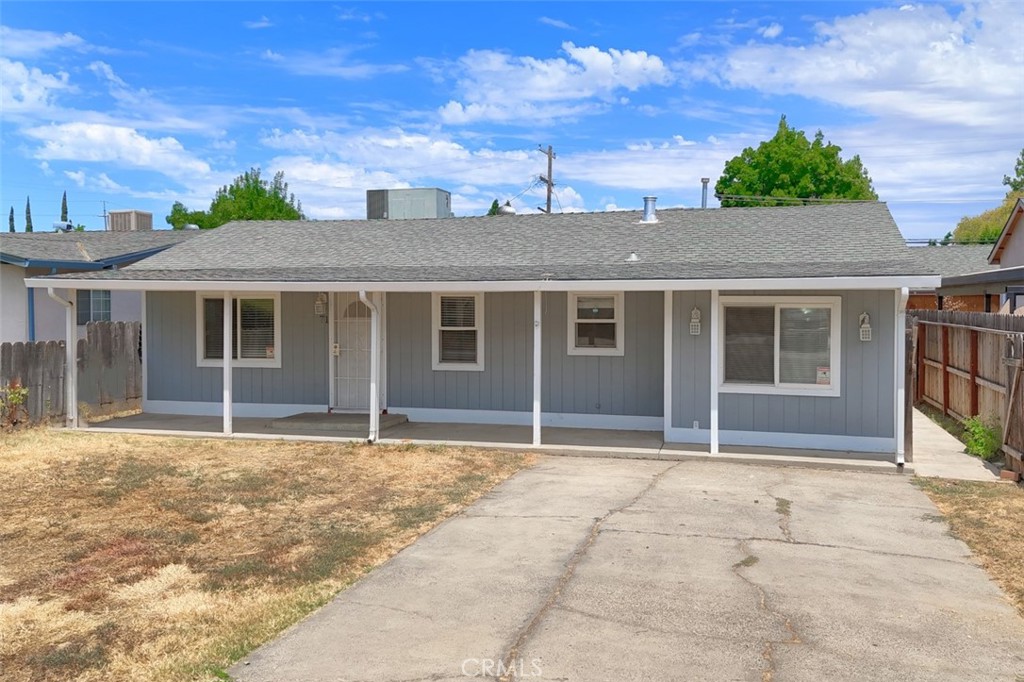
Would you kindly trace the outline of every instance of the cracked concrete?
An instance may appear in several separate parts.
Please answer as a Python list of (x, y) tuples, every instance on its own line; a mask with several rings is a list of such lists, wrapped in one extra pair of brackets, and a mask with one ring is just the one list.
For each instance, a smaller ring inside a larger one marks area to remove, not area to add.
[(507, 481), (463, 514), (445, 522), (316, 613), (230, 670), (237, 680), (391, 682), (414, 680), (763, 680), (1013, 680), (1024, 672), (1024, 623), (958, 540), (950, 537), (927, 498), (903, 477), (692, 462), (551, 458)]

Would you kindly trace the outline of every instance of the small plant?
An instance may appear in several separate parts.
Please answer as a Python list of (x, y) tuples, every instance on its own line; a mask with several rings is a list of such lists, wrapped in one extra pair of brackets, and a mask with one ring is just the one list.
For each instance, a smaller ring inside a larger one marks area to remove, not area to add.
[(13, 379), (6, 388), (0, 388), (0, 427), (10, 428), (24, 421), (28, 421), (29, 416), (26, 405), (29, 389), (22, 386), (19, 379)]
[(984, 420), (979, 416), (975, 416), (966, 420), (964, 424), (964, 439), (968, 453), (988, 461), (993, 460), (999, 452), (1002, 446), (1002, 434), (998, 424), (990, 420)]

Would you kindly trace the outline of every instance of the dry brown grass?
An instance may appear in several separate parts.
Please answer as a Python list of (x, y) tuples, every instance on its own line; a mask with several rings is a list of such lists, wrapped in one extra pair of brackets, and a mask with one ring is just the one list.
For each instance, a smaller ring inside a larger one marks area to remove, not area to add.
[(457, 448), (181, 439), (34, 429), (0, 436), (0, 675), (7, 682), (30, 680), (216, 680), (223, 668), (324, 602), (437, 523), (534, 460), (528, 455)]
[(1024, 515), (1024, 489), (1010, 483), (979, 482), (925, 478), (917, 478), (916, 482), (936, 505), (950, 525), (951, 532), (967, 544), (986, 570), (1008, 595), (1020, 614), (1024, 617), (1024, 534), (1020, 530)]

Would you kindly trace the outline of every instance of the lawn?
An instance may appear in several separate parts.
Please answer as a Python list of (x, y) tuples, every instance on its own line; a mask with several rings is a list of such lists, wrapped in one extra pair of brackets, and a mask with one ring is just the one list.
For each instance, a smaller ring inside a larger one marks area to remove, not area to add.
[(6, 681), (140, 679), (157, 681), (219, 679), (225, 667), (311, 611), (434, 526), (534, 460), (531, 455), (458, 448), (180, 439), (36, 429), (0, 436), (0, 677)]
[(1024, 516), (1024, 488), (1008, 483), (963, 481), (928, 478), (918, 478), (914, 481), (928, 495), (949, 523), (952, 534), (966, 543), (987, 571), (1008, 595), (1020, 614), (1024, 618), (1024, 533), (1020, 531)]

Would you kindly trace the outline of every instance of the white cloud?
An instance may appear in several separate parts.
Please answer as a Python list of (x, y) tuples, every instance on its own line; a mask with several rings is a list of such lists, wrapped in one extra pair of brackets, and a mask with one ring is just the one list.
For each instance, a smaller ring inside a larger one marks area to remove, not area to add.
[(86, 47), (85, 41), (79, 36), (69, 32), (61, 34), (48, 31), (41, 31), (15, 28), (7, 26), (0, 26), (0, 42), (3, 46), (3, 53), (9, 57), (34, 57), (50, 51), (61, 49), (74, 49), (81, 50)]
[(756, 32), (767, 39), (774, 39), (783, 33), (783, 27), (778, 23), (774, 22), (768, 25), (758, 28)]
[(48, 177), (53, 176), (54, 172), (51, 168), (48, 162), (42, 160), (38, 165), (38, 167), (43, 174), (43, 175)]
[(84, 170), (80, 170), (78, 171), (63, 171), (64, 175), (71, 180), (80, 188), (85, 187), (85, 179), (86, 175)]
[(322, 76), (335, 77), (348, 80), (358, 80), (391, 73), (399, 73), (408, 70), (408, 66), (401, 64), (374, 64), (350, 60), (353, 49), (332, 48), (321, 53), (299, 52), (287, 55), (267, 49), (260, 55), (264, 60), (278, 65), (287, 71), (296, 75), (309, 76)]
[(54, 106), (57, 93), (75, 89), (69, 82), (69, 74), (61, 71), (54, 74), (46, 73), (35, 67), (28, 68), (25, 64), (0, 57), (0, 104), (5, 116), (39, 114), (46, 112)]
[(576, 27), (562, 20), (552, 18), (545, 16), (538, 18), (539, 23), (565, 30), (576, 30)]
[(273, 22), (269, 20), (267, 16), (261, 16), (260, 19), (242, 22), (244, 27), (250, 29), (260, 29), (272, 27), (274, 26)]
[[(494, 50), (471, 50), (451, 66), (460, 74), (457, 84), (462, 100), (452, 100), (438, 110), (443, 122), (461, 124), (480, 121), (519, 122), (532, 125), (539, 119), (579, 115), (603, 110), (602, 102), (612, 102), (617, 92), (624, 90), (632, 92), (648, 86), (670, 84), (674, 77), (661, 58), (643, 51), (610, 49), (606, 51), (593, 46), (581, 47), (567, 41), (561, 46), (566, 57), (547, 59), (514, 56)], [(580, 100), (598, 100), (570, 105), (564, 104)]]
[(43, 144), (32, 152), (35, 158), (46, 160), (69, 160), (83, 162), (107, 162), (126, 167), (147, 169), (173, 178), (191, 178), (208, 175), (211, 169), (208, 164), (187, 152), (178, 140), (172, 137), (149, 138), (131, 128), (89, 123), (67, 123), (29, 128), (22, 132)]

